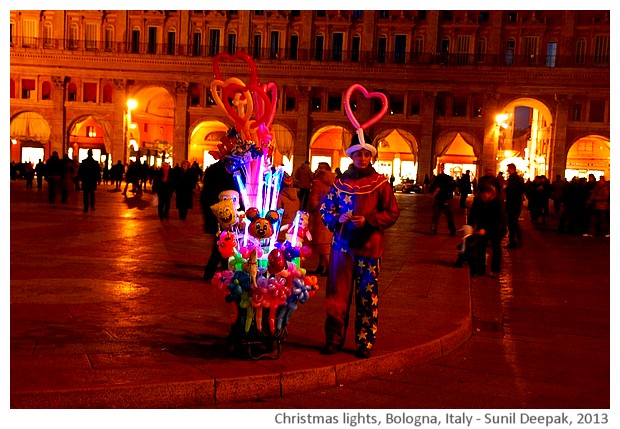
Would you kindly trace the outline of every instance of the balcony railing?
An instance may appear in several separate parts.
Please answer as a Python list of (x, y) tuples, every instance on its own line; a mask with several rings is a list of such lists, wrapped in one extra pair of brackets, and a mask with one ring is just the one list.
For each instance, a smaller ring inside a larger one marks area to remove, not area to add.
[[(610, 56), (554, 56), (552, 61), (544, 55), (518, 55), (511, 52), (499, 54), (437, 53), (421, 53), (397, 51), (376, 52), (338, 49), (334, 50), (319, 49), (305, 50), (278, 49), (264, 48), (258, 49), (250, 47), (247, 52), (257, 61), (305, 61), (335, 64), (344, 62), (375, 66), (400, 64), (421, 65), (436, 65), (456, 67), (465, 66), (491, 66), (557, 68), (610, 68)], [(64, 39), (20, 38), (12, 37), (11, 42), (11, 49), (67, 50), (86, 53), (103, 53), (107, 52), (117, 54), (210, 58), (221, 52), (231, 53), (228, 47), (201, 45), (164, 44), (121, 42), (91, 41)]]

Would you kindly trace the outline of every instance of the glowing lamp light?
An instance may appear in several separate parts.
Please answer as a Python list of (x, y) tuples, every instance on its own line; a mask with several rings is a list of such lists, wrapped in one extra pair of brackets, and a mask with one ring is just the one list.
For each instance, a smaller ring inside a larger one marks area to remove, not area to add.
[(137, 124), (133, 122), (129, 124), (129, 128), (131, 129), (135, 129), (137, 128)]
[(11, 143), (14, 145), (16, 145), (17, 144), (17, 140), (15, 139), (11, 139)]
[(133, 110), (137, 108), (138, 104), (138, 102), (134, 99), (128, 99), (127, 102), (127, 106), (128, 110)]

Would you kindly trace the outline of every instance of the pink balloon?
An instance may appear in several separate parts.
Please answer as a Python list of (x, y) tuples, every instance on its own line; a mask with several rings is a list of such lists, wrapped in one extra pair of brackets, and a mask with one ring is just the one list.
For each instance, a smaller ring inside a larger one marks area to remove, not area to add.
[(256, 121), (250, 125), (250, 128), (255, 128), (261, 125), (268, 129), (272, 124), (276, 113), (278, 92), (276, 84), (274, 82), (270, 82), (262, 85), (262, 90), (267, 96), (271, 104), (267, 107), (271, 108), (269, 112), (265, 112), (265, 103), (262, 95), (255, 92), (252, 93), (257, 118), (263, 118), (262, 122)]
[[(344, 98), (344, 107), (348, 118), (356, 130), (361, 129), (365, 130), (376, 123), (387, 113), (388, 107), (388, 101), (386, 95), (380, 92), (375, 92), (369, 93), (361, 84), (353, 84), (345, 91)], [(360, 91), (364, 97), (368, 99), (373, 98), (378, 98), (381, 100), (382, 106), (381, 110), (368, 121), (360, 125), (352, 110), (351, 112), (350, 100), (352, 93), (357, 90)]]

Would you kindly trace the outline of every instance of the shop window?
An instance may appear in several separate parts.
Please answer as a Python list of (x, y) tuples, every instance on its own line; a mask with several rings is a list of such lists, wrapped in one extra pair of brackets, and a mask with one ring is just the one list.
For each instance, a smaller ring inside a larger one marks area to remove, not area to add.
[(49, 81), (45, 81), (42, 85), (41, 92), (41, 99), (44, 100), (50, 100), (51, 98), (51, 92), (52, 88), (50, 83)]
[(361, 40), (360, 36), (355, 36), (352, 38), (351, 57), (351, 61), (354, 62), (359, 62), (360, 58), (360, 52)]
[(420, 115), (421, 111), (421, 103), (419, 95), (412, 95), (410, 98), (410, 115), (415, 116), (416, 116)]
[(397, 95), (391, 95), (389, 99), (389, 113), (392, 114), (403, 114), (404, 112), (404, 96), (399, 94), (395, 94)]
[(315, 53), (314, 60), (317, 61), (323, 61), (324, 38), (322, 35), (317, 35), (315, 38)]
[(291, 35), (290, 39), (289, 54), (289, 59), (293, 60), (297, 60), (298, 58), (298, 52), (299, 36), (297, 35)]
[(570, 105), (569, 117), (571, 121), (580, 122), (582, 121), (582, 104), (580, 103), (574, 103)]
[(85, 102), (96, 102), (97, 100), (97, 84), (95, 83), (84, 83), (84, 87), (83, 100)]
[(67, 87), (67, 100), (73, 102), (77, 100), (77, 87), (74, 83), (70, 83)]
[(103, 103), (112, 103), (113, 91), (113, 90), (112, 86), (108, 84), (109, 85), (105, 85), (103, 89)]
[(320, 97), (313, 97), (312, 100), (312, 110), (315, 111), (321, 111), (322, 105), (322, 101)]
[(287, 96), (286, 98), (286, 102), (285, 107), (286, 111), (295, 111), (296, 107), (296, 99), (295, 97)]
[(387, 49), (387, 39), (385, 36), (381, 36), (378, 40), (377, 56), (377, 60), (379, 63), (383, 63), (386, 61)]
[(227, 53), (231, 55), (233, 55), (236, 51), (237, 35), (233, 33), (232, 33), (228, 35)]
[(590, 102), (589, 122), (604, 122), (605, 110), (605, 102), (603, 101), (594, 100)]
[(452, 116), (455, 117), (463, 117), (467, 116), (467, 109), (468, 101), (466, 97), (454, 97), (453, 101)]
[(176, 31), (172, 30), (168, 32), (167, 51), (168, 56), (169, 55), (173, 55), (175, 54), (176, 44)]
[(339, 111), (341, 110), (342, 100), (342, 96), (340, 95), (329, 95), (328, 98), (328, 102), (327, 107), (328, 111)]
[(438, 95), (436, 99), (436, 107), (435, 105), (436, 115), (439, 117), (446, 117), (447, 113), (447, 100), (445, 95)]
[(478, 118), (482, 117), (483, 114), (484, 100), (483, 96), (479, 95), (473, 96), (472, 116)]
[(22, 99), (30, 99), (31, 97), (31, 91), (34, 91), (36, 87), (36, 83), (34, 79), (22, 79)]
[(199, 84), (195, 83), (190, 83), (189, 89), (190, 105), (191, 107), (195, 107), (200, 105), (201, 86)]
[(14, 79), (10, 79), (10, 98), (16, 98), (16, 85)]

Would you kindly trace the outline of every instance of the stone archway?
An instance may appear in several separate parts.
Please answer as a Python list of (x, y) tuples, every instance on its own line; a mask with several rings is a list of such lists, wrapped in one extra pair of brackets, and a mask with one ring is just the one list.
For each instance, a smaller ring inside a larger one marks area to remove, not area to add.
[(16, 114), (11, 120), (10, 127), (10, 160), (17, 163), (30, 161), (36, 164), (39, 159), (45, 160), (49, 156), (51, 128), (47, 120), (39, 113), (27, 111)]
[(310, 142), (310, 160), (312, 171), (316, 170), (319, 162), (328, 162), (333, 170), (338, 168), (342, 171), (346, 170), (350, 164), (350, 160), (346, 155), (345, 151), (352, 137), (351, 132), (341, 126), (329, 125), (317, 130), (312, 136)]
[(175, 149), (174, 139), (175, 99), (167, 88), (160, 86), (146, 86), (136, 90), (129, 96), (129, 100), (135, 100), (133, 108), (126, 107), (124, 137), (129, 159), (133, 160), (138, 159), (151, 165), (160, 165), (164, 157), (167, 162), (178, 163), (184, 159), (187, 148), (183, 150)]
[(190, 133), (188, 153), (188, 159), (190, 162), (197, 161), (203, 170), (210, 165), (217, 161), (209, 152), (218, 150), (217, 146), (220, 142), (220, 139), (225, 135), (229, 128), (226, 124), (217, 120), (203, 120), (194, 126)]
[(506, 164), (505, 160), (509, 158), (516, 160), (521, 159), (524, 167), (523, 173), (525, 178), (532, 178), (538, 175), (549, 175), (549, 162), (551, 153), (553, 117), (549, 108), (542, 101), (532, 98), (520, 98), (507, 103), (496, 117), (495, 135), (497, 144), (497, 157), (498, 165)]
[(450, 175), (455, 178), (460, 177), (462, 173), (468, 170), (470, 171), (472, 179), (478, 176), (478, 158), (480, 143), (476, 137), (467, 131), (449, 131), (439, 136), (436, 143), (435, 150), (437, 154), (437, 164), (445, 164), (445, 173)]
[(597, 135), (587, 135), (576, 140), (572, 143), (568, 151), (565, 174), (566, 179), (571, 180), (574, 176), (587, 178), (589, 174), (594, 174), (597, 179), (602, 175), (609, 181), (611, 172), (610, 165), (610, 139)]
[(395, 184), (399, 184), (404, 178), (417, 180), (419, 147), (415, 138), (410, 132), (397, 128), (392, 128), (379, 132), (375, 141), (378, 151), (377, 162), (374, 167), (379, 173), (389, 176), (394, 175), (395, 179)]
[(73, 120), (67, 129), (68, 141), (68, 146), (67, 151), (70, 158), (78, 160), (80, 162), (87, 157), (87, 151), (91, 148), (95, 160), (106, 163), (106, 161), (109, 168), (115, 160), (110, 159), (110, 154), (112, 126), (107, 120), (91, 115), (83, 115)]

